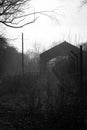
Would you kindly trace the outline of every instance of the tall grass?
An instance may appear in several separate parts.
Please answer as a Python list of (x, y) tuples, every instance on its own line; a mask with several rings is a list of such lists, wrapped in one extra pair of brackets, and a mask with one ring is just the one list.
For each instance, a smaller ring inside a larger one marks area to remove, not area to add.
[[(38, 73), (26, 73), (23, 75), (21, 75), (7, 76), (2, 79), (2, 82), (0, 86), (0, 101), (3, 101), (3, 103), (6, 99), (6, 103), (9, 97), (9, 100), (13, 100), (12, 103), (14, 104), (16, 99), (16, 102), (20, 104), (20, 102), (24, 102), (25, 104), (29, 104), (34, 107), (38, 109), (44, 109), (42, 110), (50, 109), (54, 109), (54, 110), (58, 109), (61, 105), (65, 103), (66, 105), (73, 104), (75, 100), (77, 91), (77, 86), (72, 86), (72, 83), (70, 82), (61, 82), (61, 81), (56, 79), (54, 75), (50, 72), (44, 73), (46, 74), (41, 75)], [(22, 101), (19, 101), (20, 100)]]
[[(21, 125), (24, 127), (28, 125), (28, 129), (29, 127), (30, 129), (30, 124), (32, 124), (31, 126), (34, 127), (34, 125), (39, 129), (43, 127), (46, 128), (46, 127), (51, 129), (51, 127), (56, 127), (60, 129), (64, 124), (64, 129), (69, 127), (70, 130), (71, 126), (72, 125), (77, 122), (79, 115), (80, 115), (78, 97), (78, 91), (77, 86), (72, 86), (72, 85), (71, 81), (65, 82), (67, 81), (62, 82), (62, 79), (58, 80), (52, 72), (47, 72), (43, 74), (37, 73), (26, 73), (23, 75), (17, 75), (4, 77), (2, 80), (2, 82), (0, 85), (0, 110), (2, 106), (7, 109), (9, 108), (13, 110), (14, 111), (12, 115), (10, 113), (11, 119), (14, 114), (14, 118), (12, 119), (13, 125), (15, 125), (13, 120), (17, 121), (16, 122), (17, 125), (20, 126), (20, 120), (23, 122)], [(32, 122), (29, 124), (27, 124), (27, 122), (28, 121)], [(27, 121), (24, 121), (26, 118)], [(24, 126), (23, 124), (24, 122), (25, 124)], [(67, 124), (68, 122), (68, 126)]]

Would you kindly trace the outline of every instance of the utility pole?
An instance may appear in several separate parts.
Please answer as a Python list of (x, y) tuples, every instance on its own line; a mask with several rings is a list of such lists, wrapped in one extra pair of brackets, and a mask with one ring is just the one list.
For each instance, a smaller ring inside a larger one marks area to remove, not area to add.
[(83, 56), (82, 45), (80, 45), (80, 88), (82, 94), (83, 92)]
[(24, 73), (24, 36), (22, 32), (22, 76)]
[(84, 113), (83, 115), (84, 111), (85, 104), (84, 99), (84, 90), (83, 86), (84, 88), (83, 81), (83, 54), (82, 45), (80, 45), (80, 119), (82, 123), (80, 124), (84, 126), (84, 120), (85, 122), (84, 118), (85, 120), (84, 115)]

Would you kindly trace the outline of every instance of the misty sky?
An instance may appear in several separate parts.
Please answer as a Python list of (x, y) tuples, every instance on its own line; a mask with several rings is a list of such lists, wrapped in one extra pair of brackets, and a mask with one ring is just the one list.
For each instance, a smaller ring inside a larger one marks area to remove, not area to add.
[[(50, 10), (57, 9), (56, 12), (55, 17), (52, 16), (51, 18), (48, 17), (43, 15), (39, 15), (39, 17), (35, 23), (29, 25), (24, 27), (21, 29), (16, 29), (6, 28), (4, 32), (7, 37), (10, 38), (10, 43), (14, 44), (20, 51), (21, 49), (21, 33), (24, 32), (24, 40), (25, 46), (24, 44), (25, 50), (25, 51), (33, 47), (35, 43), (41, 44), (41, 46), (43, 46), (46, 48), (50, 46), (51, 46), (52, 42), (56, 41), (61, 41), (66, 40), (74, 44), (79, 42), (81, 43), (86, 41), (87, 39), (87, 7), (80, 7), (81, 3), (81, 0), (32, 0), (31, 3), (31, 7), (32, 7), (36, 10), (34, 11)], [(12, 40), (13, 39), (15, 40)]]

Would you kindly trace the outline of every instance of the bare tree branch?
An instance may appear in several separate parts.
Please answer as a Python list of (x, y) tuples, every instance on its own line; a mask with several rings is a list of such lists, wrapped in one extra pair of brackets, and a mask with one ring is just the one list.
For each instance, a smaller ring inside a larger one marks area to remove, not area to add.
[(87, 5), (87, 0), (82, 0), (81, 4), (81, 8), (82, 7)]
[[(4, 20), (2, 21), (0, 21), (0, 22), (9, 27), (16, 28), (20, 28), (32, 23), (33, 23), (40, 17), (36, 15), (43, 15), (48, 17), (52, 20), (54, 20), (58, 21), (58, 20), (55, 15), (56, 13), (55, 14), (54, 10), (50, 10), (52, 11), (42, 11), (34, 12), (27, 14), (18, 16), (14, 16), (13, 18), (8, 20), (8, 16), (6, 21), (6, 18), (4, 22)], [(29, 17), (30, 16), (34, 16), (33, 20), (26, 22), (21, 25), (18, 24), (22, 24), (20, 23), (23, 22), (25, 19), (25, 17)], [(16, 21), (17, 18), (18, 22), (13, 22)], [(9, 17), (10, 17), (10, 16), (9, 15)]]
[[(9, 27), (18, 28), (20, 28), (26, 25), (33, 23), (38, 19), (39, 15), (44, 15), (48, 17), (52, 20), (54, 20), (58, 21), (57, 16), (56, 18), (57, 14), (57, 9), (52, 10), (48, 11), (49, 10), (43, 11), (38, 11), (36, 12), (33, 7), (33, 12), (25, 13), (24, 9), (27, 2), (29, 2), (32, 0), (0, 0), (0, 23), (1, 23)], [(33, 16), (31, 20), (27, 20), (32, 16)]]
[[(34, 23), (37, 19), (38, 17), (33, 20), (29, 22), (27, 22), (22, 25), (18, 26), (13, 26), (13, 22), (12, 25), (10, 21), (10, 24), (0, 21), (1, 23), (9, 27), (16, 28), (21, 28), (29, 24)], [(18, 24), (18, 23), (17, 22), (17, 24)]]
[(14, 16), (15, 18), (17, 15), (17, 17), (21, 15), (23, 15), (23, 6), (28, 2), (30, 2), (30, 0), (0, 0), (0, 22), (6, 25), (8, 24), (6, 23), (11, 23), (11, 25), (14, 20)]

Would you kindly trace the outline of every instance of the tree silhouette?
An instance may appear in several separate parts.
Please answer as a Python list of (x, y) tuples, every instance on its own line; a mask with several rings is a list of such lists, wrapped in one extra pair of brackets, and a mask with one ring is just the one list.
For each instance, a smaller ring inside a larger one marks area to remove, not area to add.
[[(36, 17), (36, 14), (43, 15), (50, 17), (52, 19), (54, 18), (56, 21), (57, 19), (55, 15), (57, 15), (57, 9), (55, 9), (48, 11), (49, 10), (45, 11), (47, 10), (43, 11), (37, 11), (37, 13), (33, 7), (32, 6), (33, 11), (32, 12), (28, 9), (32, 8), (30, 6), (30, 1), (32, 0), (0, 0), (0, 23), (1, 23), (7, 26), (15, 28), (19, 28), (24, 26), (28, 24), (34, 23), (37, 19), (39, 16)], [(29, 20), (29, 17), (30, 19), (32, 15), (33, 17), (34, 18)], [(26, 21), (25, 18), (28, 18)], [(27, 13), (26, 11), (27, 9)]]
[(5, 56), (5, 51), (8, 46), (7, 39), (5, 37), (1, 36), (0, 37), (0, 77), (2, 75), (3, 71), (3, 65), (5, 58), (4, 60)]
[(10, 26), (14, 27), (10, 24), (18, 24), (18, 23), (20, 20), (19, 21), (15, 23), (15, 19), (21, 18), (25, 16), (23, 15), (24, 11), (23, 8), (26, 3), (27, 2), (31, 0), (0, 0), (0, 23), (1, 23), (8, 26)]
[(3, 74), (4, 75), (9, 75), (10, 74), (11, 75), (16, 74), (20, 72), (21, 72), (21, 53), (18, 53), (18, 52), (15, 47), (11, 46), (8, 46), (5, 50), (4, 56), (3, 69), (4, 67)]
[(87, 0), (82, 0), (82, 6), (87, 5)]

